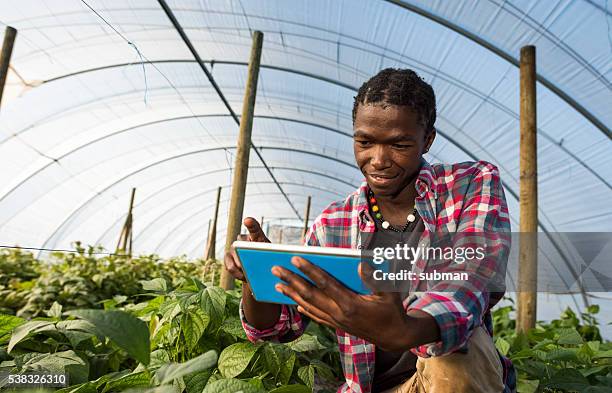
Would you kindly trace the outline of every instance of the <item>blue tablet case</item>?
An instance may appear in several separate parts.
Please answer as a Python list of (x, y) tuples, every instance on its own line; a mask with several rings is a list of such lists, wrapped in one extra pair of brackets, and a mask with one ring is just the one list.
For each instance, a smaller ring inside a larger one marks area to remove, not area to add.
[(236, 248), (236, 251), (242, 264), (243, 268), (256, 300), (263, 302), (286, 304), (296, 304), (293, 300), (277, 291), (274, 286), (282, 281), (271, 273), (271, 269), (274, 265), (283, 267), (300, 275), (310, 281), (301, 271), (291, 264), (291, 258), (296, 255), (304, 258), (325, 271), (347, 287), (355, 292), (362, 294), (372, 293), (362, 281), (358, 272), (358, 266), (361, 261), (360, 257), (313, 254), (305, 253), (294, 253), (277, 251)]

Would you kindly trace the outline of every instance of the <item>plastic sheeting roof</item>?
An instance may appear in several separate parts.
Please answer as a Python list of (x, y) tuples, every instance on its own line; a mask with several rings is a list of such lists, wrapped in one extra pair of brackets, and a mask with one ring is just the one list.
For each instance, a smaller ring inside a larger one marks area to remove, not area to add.
[[(411, 67), (435, 87), (438, 104), (438, 137), (427, 157), (430, 162), (453, 162), (482, 159), (499, 166), (510, 208), (514, 230), (518, 230), (519, 119), (519, 74), (517, 65), (520, 48), (530, 43), (537, 46), (540, 230), (552, 232), (611, 231), (612, 212), (612, 86), (612, 17), (605, 1), (509, 1), (493, 0), (440, 2), (418, 1), (305, 1), (259, 0), (195, 1), (167, 1), (235, 111), (241, 109), (252, 30), (264, 31), (264, 43), (252, 139), (288, 196), (301, 213), (308, 194), (313, 196), (311, 213), (351, 192), (362, 178), (353, 160), (351, 110), (356, 88), (383, 67)], [(0, 24), (17, 27), (18, 33), (0, 119), (0, 244), (66, 249), (74, 239), (114, 249), (126, 213), (131, 187), (136, 187), (134, 250), (143, 253), (202, 255), (217, 186), (223, 186), (218, 243), (223, 241), (238, 128), (156, 0), (93, 0), (81, 1), (5, 0), (0, 3)], [(259, 159), (252, 152), (244, 215), (263, 216), (267, 222), (300, 222)]]

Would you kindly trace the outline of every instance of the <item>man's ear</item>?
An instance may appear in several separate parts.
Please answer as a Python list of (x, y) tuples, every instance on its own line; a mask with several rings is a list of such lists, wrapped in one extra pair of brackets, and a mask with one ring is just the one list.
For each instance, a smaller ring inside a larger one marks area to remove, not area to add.
[(430, 148), (433, 143), (436, 136), (436, 132), (435, 128), (432, 128), (431, 131), (429, 131), (425, 137), (425, 145), (424, 149), (423, 154), (428, 152)]

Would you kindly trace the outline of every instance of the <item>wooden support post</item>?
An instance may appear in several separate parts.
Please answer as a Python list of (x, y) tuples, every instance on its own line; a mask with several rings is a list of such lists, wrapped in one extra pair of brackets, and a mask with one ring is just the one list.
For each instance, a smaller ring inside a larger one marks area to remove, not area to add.
[(519, 202), (520, 208), (519, 266), (518, 271), (518, 294), (517, 331), (526, 331), (535, 326), (537, 314), (537, 231), (538, 215), (537, 192), (537, 134), (536, 101), (536, 50), (534, 46), (526, 46), (521, 48), (520, 57), (520, 198)]
[(216, 255), (216, 234), (218, 218), (218, 214), (221, 194), (222, 187), (218, 187), (215, 206), (211, 228), (210, 228), (205, 257), (206, 260), (215, 259)]
[[(251, 145), (251, 136), (258, 78), (263, 40), (263, 34), (259, 31), (254, 31), (253, 36), (253, 42), (250, 55), (245, 93), (240, 124), (240, 131), (238, 139), (234, 171), (226, 236), (225, 252), (229, 252), (232, 244), (237, 237), (241, 230), (249, 161), (249, 156)], [(234, 288), (234, 279), (228, 271), (223, 267), (220, 283), (221, 287), (225, 289), (230, 289)]]
[(304, 219), (304, 225), (301, 237), (303, 241), (308, 230), (309, 228), (309, 217), (311, 202), (311, 196), (308, 196), (306, 204)]
[(4, 38), (1, 52), (0, 53), (0, 107), (1, 105), (2, 97), (5, 84), (7, 77), (12, 53), (15, 39), (17, 34), (17, 30), (12, 27), (7, 26), (5, 30)]
[(204, 252), (203, 257), (206, 262), (207, 258), (207, 257), (209, 246), (211, 239), (211, 231), (212, 219), (209, 219), (208, 222), (207, 234), (207, 238)]
[(122, 229), (116, 249), (116, 254), (125, 254), (131, 257), (132, 253), (132, 230), (133, 218), (132, 213), (136, 189), (132, 187), (130, 202), (127, 217)]

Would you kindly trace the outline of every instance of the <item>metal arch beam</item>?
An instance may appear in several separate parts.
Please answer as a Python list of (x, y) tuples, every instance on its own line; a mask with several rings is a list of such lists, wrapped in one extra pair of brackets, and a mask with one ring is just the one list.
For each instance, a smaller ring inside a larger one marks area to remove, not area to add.
[[(277, 224), (286, 221), (295, 221), (295, 218), (290, 217), (270, 216), (271, 217), (266, 216), (266, 223), (270, 223), (272, 222)], [(205, 239), (197, 242), (195, 247), (190, 251), (188, 255), (191, 254), (197, 254), (196, 250), (200, 249), (204, 249)], [(225, 235), (225, 230), (223, 230), (217, 235), (222, 235), (221, 237)], [(192, 238), (194, 235), (194, 233), (190, 233), (192, 234), (189, 234), (188, 238)], [(184, 239), (183, 243), (186, 241)]]
[[(547, 140), (569, 156), (581, 166), (605, 185), (612, 191), (612, 184), (577, 156), (542, 130), (538, 128), (538, 132)], [(359, 90), (355, 87), (337, 80), (306, 72), (270, 65), (261, 65), (262, 68), (267, 68), (311, 78), (342, 87), (354, 91)], [(134, 65), (141, 65), (148, 62), (135, 62), (133, 63), (123, 63), (93, 68), (79, 71), (47, 80), (42, 83), (50, 82), (77, 75), (108, 69)], [(452, 84), (463, 90), (472, 94), (484, 100), (485, 96), (475, 91), (470, 90), (455, 79), (449, 76), (444, 78), (447, 82)], [(518, 119), (516, 114), (502, 104), (488, 97), (487, 99), (490, 104), (513, 118)], [(246, 62), (215, 60), (207, 60), (205, 62), (212, 62), (220, 64), (247, 66)], [(195, 60), (156, 60), (149, 63), (195, 63)], [(485, 152), (487, 149), (479, 145)], [(16, 133), (20, 134), (23, 130)]]
[[(208, 114), (196, 116), (189, 115), (167, 118), (139, 124), (104, 135), (81, 145), (48, 162), (24, 178), (12, 188), (4, 193), (0, 198), (1, 203), (6, 197), (32, 178), (53, 164), (78, 151), (89, 146), (106, 139), (123, 133), (132, 131), (140, 128), (172, 121), (176, 121), (193, 118), (224, 117), (229, 117), (229, 114)], [(277, 120), (297, 123), (311, 126), (323, 129), (346, 136), (352, 137), (352, 135), (333, 128), (312, 122), (304, 121), (296, 119), (274, 116), (256, 115), (253, 117), (257, 118)]]
[[(190, 239), (199, 233), (205, 233), (201, 231), (204, 230), (204, 225), (198, 225), (194, 230), (187, 234), (187, 236), (181, 241), (179, 245), (181, 246)], [(219, 226), (218, 228), (219, 230), (217, 234), (220, 239), (226, 234), (227, 225), (224, 226)], [(160, 247), (162, 242), (166, 241), (168, 237), (167, 235), (155, 249), (155, 253)], [(204, 208), (193, 215), (192, 217), (202, 213)], [(295, 220), (295, 218), (286, 217), (287, 220)], [(259, 204), (259, 200), (253, 203), (255, 205)], [(269, 195), (266, 193), (261, 193), (260, 195)], [(303, 194), (299, 194), (300, 196), (304, 196)], [(268, 194), (271, 195), (275, 195), (272, 193)], [(255, 194), (251, 195), (255, 197)], [(188, 220), (184, 220), (184, 222)]]
[[(174, 155), (153, 162), (120, 177), (112, 182), (73, 210), (45, 241), (42, 248), (45, 248), (48, 243), (66, 223), (70, 221), (74, 215), (78, 213), (82, 208), (88, 204), (99, 195), (127, 178), (150, 168), (163, 163), (191, 155), (215, 151), (219, 151), (231, 149), (235, 149), (235, 146), (221, 146), (217, 147), (201, 149), (197, 149)], [(352, 169), (356, 169), (355, 165), (346, 161), (320, 153), (304, 150), (292, 148), (263, 146), (269, 150), (287, 151), (295, 153), (300, 153), (313, 156), (345, 165)]]
[[(128, 174), (113, 182), (95, 195), (83, 203), (72, 212), (55, 230), (45, 241), (42, 248), (47, 248), (48, 243), (67, 222), (85, 206), (101, 193), (107, 190), (116, 184), (135, 174), (145, 170), (156, 165), (175, 159), (194, 154), (235, 148), (230, 146), (228, 147), (219, 147), (204, 149), (198, 149), (194, 151), (184, 153), (162, 159), (141, 168)], [(311, 155), (343, 164), (354, 169), (354, 165), (345, 161), (319, 153), (302, 150), (298, 149), (281, 147), (259, 147), (263, 150), (265, 148), (275, 150), (286, 151)], [(563, 259), (575, 279), (578, 276), (559, 246), (552, 237), (547, 229), (542, 222), (538, 218), (538, 224), (543, 230)], [(513, 197), (518, 201), (518, 196), (515, 191), (502, 181), (502, 186), (506, 188)], [(467, 155), (474, 160), (478, 159), (459, 143), (455, 145), (462, 150)], [(586, 305), (588, 301), (581, 285), (581, 292)]]
[[(383, 0), (389, 3), (393, 4), (431, 20), (461, 35), (483, 47), (517, 67), (519, 66), (519, 61), (508, 53), (504, 51), (500, 48), (448, 20), (438, 16), (419, 7), (401, 0)], [(600, 120), (593, 114), (552, 82), (537, 72), (536, 76), (537, 81), (546, 87), (577, 111), (610, 139), (612, 139), (612, 131)]]
[[(150, 199), (171, 188), (179, 184), (201, 177), (217, 173), (226, 172), (230, 170), (229, 168), (222, 168), (209, 171), (202, 172), (179, 180), (168, 185), (156, 191), (156, 193), (152, 194), (141, 200), (134, 206), (137, 207)], [(356, 188), (357, 185), (350, 183), (339, 178), (340, 175), (334, 177), (334, 176), (306, 169), (300, 168), (277, 166), (271, 166), (270, 168), (274, 170), (285, 170), (306, 173), (310, 175), (314, 175), (327, 178), (344, 184), (350, 187)], [(109, 226), (95, 242), (98, 245), (109, 232), (113, 228), (125, 219), (125, 216), (120, 216), (116, 221)], [(251, 169), (263, 169), (263, 166), (252, 166)], [(211, 192), (217, 189), (214, 187)]]
[[(198, 215), (204, 212), (214, 205), (209, 205), (190, 214), (184, 219), (180, 220), (178, 224), (174, 226), (164, 238), (160, 240), (160, 244), (166, 241), (171, 234), (176, 232), (174, 231), (186, 222)], [(344, 196), (343, 194), (320, 187), (309, 184), (294, 183), (288, 182), (283, 182), (282, 185), (288, 185), (306, 187), (333, 194), (340, 197)], [(183, 203), (198, 198), (211, 192), (209, 189), (204, 192), (195, 194), (183, 201)], [(175, 204), (165, 211), (154, 220), (155, 222), (163, 216), (167, 214), (178, 207), (179, 207), (179, 204)], [(254, 193), (246, 194), (251, 196), (260, 195), (279, 195), (276, 193), (268, 192), (270, 193), (263, 192), (265, 193)], [(142, 230), (135, 240), (135, 241), (154, 223), (152, 222)], [(304, 194), (292, 193), (288, 193), (288, 195), (300, 196), (304, 196)], [(249, 184), (271, 184), (268, 182), (255, 182)], [(222, 199), (222, 203), (226, 203), (230, 200), (227, 198)], [(232, 185), (227, 184), (221, 187), (228, 188)], [(155, 250), (156, 252), (159, 247), (159, 244)]]
[[(52, 83), (59, 80), (87, 73), (122, 67), (147, 64), (151, 63), (155, 64), (190, 63), (198, 63), (194, 60), (187, 60), (170, 59), (166, 60), (141, 61), (128, 63), (121, 63), (91, 68), (70, 73), (45, 80), (40, 84)], [(307, 77), (343, 87), (351, 90), (355, 90), (354, 86), (329, 78), (319, 75), (303, 71), (273, 65), (261, 64), (260, 68), (270, 69), (278, 71), (286, 72)], [(232, 65), (247, 66), (248, 62), (219, 60), (211, 59), (206, 59), (202, 62), (227, 65)]]
[[(181, 240), (180, 239), (177, 248), (180, 249), (191, 239), (199, 233), (205, 233), (204, 225), (197, 225), (194, 230), (190, 232)], [(219, 239), (226, 236), (227, 226), (225, 225), (217, 228), (220, 231), (216, 234)], [(166, 241), (167, 237), (156, 246), (155, 251), (156, 253), (161, 247), (162, 243)], [(262, 196), (267, 195), (267, 193), (263, 193), (259, 195)], [(260, 203), (256, 202), (255, 201), (255, 205)]]

